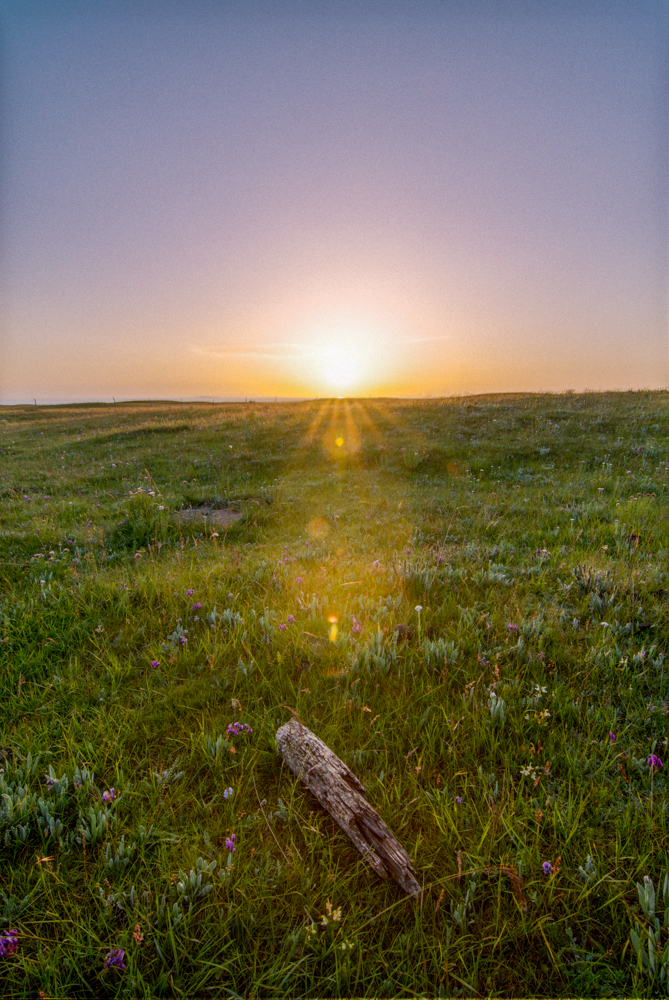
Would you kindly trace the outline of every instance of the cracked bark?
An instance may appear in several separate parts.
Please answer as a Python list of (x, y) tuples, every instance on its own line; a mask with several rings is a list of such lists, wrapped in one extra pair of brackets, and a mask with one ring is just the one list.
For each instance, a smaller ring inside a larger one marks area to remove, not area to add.
[(311, 731), (294, 717), (276, 732), (277, 744), (286, 764), (331, 816), (378, 875), (383, 878), (392, 877), (406, 893), (416, 898), (420, 897), (421, 890), (410, 858), (387, 825), (366, 799), (364, 787), (346, 765)]

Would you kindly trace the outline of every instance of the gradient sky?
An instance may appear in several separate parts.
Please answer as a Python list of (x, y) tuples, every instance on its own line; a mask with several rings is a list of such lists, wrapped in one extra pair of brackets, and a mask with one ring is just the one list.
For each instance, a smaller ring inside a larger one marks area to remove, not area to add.
[(259, 2), (5, 0), (1, 12), (0, 286), (3, 301), (0, 352), (0, 400), (359, 395), (437, 395), (488, 391), (663, 387), (669, 384), (667, 333), (668, 6), (659, 0), (621, 2), (395, 2), (294, 0)]

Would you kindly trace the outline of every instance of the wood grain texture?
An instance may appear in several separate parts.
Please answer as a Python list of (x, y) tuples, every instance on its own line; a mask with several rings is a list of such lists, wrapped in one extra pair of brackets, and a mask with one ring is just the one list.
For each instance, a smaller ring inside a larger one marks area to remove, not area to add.
[(410, 858), (384, 821), (367, 801), (364, 787), (346, 765), (311, 731), (294, 717), (276, 732), (277, 743), (285, 763), (333, 818), (378, 875), (383, 878), (392, 877), (406, 893), (416, 898), (420, 897), (421, 890)]

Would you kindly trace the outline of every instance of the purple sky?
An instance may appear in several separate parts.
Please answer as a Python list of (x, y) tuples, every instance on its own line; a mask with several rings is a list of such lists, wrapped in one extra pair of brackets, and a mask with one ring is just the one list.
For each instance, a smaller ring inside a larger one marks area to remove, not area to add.
[(3, 306), (0, 352), (0, 400), (363, 394), (415, 395), (508, 390), (657, 387), (668, 385), (667, 318), (668, 7), (661, 2), (378, 2), (209, 3), (93, 0), (8, 1), (1, 9), (0, 284)]

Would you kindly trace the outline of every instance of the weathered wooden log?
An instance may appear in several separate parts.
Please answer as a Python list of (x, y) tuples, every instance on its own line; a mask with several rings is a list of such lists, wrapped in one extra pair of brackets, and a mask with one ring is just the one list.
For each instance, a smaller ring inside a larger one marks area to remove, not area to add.
[(346, 765), (311, 731), (294, 717), (276, 732), (277, 744), (286, 764), (337, 823), (377, 874), (383, 878), (391, 877), (410, 895), (417, 898), (421, 896), (421, 890), (410, 858), (384, 821), (366, 800), (364, 787)]

